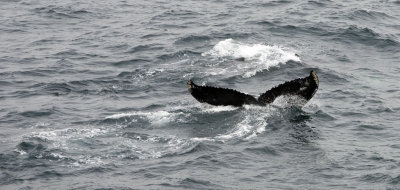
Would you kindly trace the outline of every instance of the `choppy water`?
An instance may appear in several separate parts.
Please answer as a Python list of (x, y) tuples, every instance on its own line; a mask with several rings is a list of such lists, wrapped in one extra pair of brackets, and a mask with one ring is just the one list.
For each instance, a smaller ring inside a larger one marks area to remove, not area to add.
[[(2, 0), (0, 7), (0, 189), (302, 189), (400, 189), (400, 134), (399, 130), (400, 102), (400, 1), (331, 1), (327, 0), (305, 1), (229, 1), (219, 0), (197, 1), (72, 1)], [(267, 107), (247, 106), (243, 108), (217, 107), (198, 103), (187, 91), (186, 80), (193, 79), (196, 83), (232, 88), (255, 95), (285, 81), (307, 76), (311, 69), (316, 70), (320, 80), (320, 88), (312, 100), (303, 108), (286, 107), (280, 100)], [(245, 56), (244, 62), (234, 59)]]

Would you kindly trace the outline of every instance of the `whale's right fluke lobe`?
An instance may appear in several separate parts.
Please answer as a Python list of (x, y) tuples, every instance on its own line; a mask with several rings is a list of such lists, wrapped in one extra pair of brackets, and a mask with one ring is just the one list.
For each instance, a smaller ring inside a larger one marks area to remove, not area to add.
[(259, 96), (258, 101), (260, 104), (265, 105), (273, 102), (277, 97), (285, 95), (296, 96), (303, 98), (307, 101), (311, 99), (317, 90), (319, 85), (319, 81), (315, 71), (311, 70), (309, 77), (301, 78), (286, 82), (275, 87), (267, 91)]

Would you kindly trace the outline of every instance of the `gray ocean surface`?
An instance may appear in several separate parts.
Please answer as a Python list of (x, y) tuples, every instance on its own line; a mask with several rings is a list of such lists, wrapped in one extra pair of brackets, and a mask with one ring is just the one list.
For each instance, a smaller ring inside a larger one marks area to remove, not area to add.
[[(242, 189), (400, 189), (400, 1), (386, 0), (344, 1), (318, 0), (303, 1), (279, 0), (270, 1), (214, 0), (196, 1), (140, 0), (86, 1), (64, 0), (0, 0), (0, 189)], [(188, 92), (186, 82), (189, 78), (197, 83), (235, 89), (256, 96), (283, 82), (307, 76), (312, 69), (316, 71), (320, 81), (319, 91), (303, 108), (289, 105), (282, 98), (265, 107), (247, 106), (240, 108), (226, 106), (213, 106), (197, 102)]]

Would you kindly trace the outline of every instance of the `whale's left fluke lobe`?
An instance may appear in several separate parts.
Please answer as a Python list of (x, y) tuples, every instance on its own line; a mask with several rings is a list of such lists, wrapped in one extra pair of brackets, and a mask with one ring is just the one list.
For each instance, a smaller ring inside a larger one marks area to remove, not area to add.
[(277, 97), (286, 95), (291, 96), (296, 96), (308, 101), (313, 97), (317, 90), (319, 85), (319, 81), (315, 71), (311, 70), (309, 77), (301, 78), (286, 82), (275, 87), (271, 89), (260, 95), (258, 99), (254, 98), (253, 96), (230, 89), (207, 86), (201, 86), (197, 85), (190, 80), (187, 83), (189, 91), (194, 98), (200, 102), (204, 102), (213, 105), (221, 105), (242, 106), (245, 104), (266, 105), (272, 103)]
[(191, 93), (194, 98), (200, 102), (204, 102), (213, 105), (217, 105), (229, 106), (227, 105), (236, 106), (241, 106), (245, 104), (258, 104), (257, 100), (253, 96), (239, 92), (235, 90), (208, 86), (201, 86), (197, 85), (190, 80), (187, 83), (189, 92)]

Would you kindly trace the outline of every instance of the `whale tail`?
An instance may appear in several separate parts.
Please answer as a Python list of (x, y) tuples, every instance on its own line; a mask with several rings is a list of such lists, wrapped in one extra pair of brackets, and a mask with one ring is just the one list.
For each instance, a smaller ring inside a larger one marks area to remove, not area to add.
[(222, 88), (209, 86), (202, 86), (196, 85), (191, 79), (187, 83), (188, 89), (191, 94), (194, 98), (200, 102), (204, 102), (213, 105), (223, 105), (242, 106), (246, 104), (264, 105), (272, 103), (277, 97), (286, 95), (293, 96), (298, 96), (307, 101), (313, 97), (317, 90), (319, 85), (319, 81), (315, 71), (311, 70), (309, 77), (301, 78), (286, 82), (275, 87), (271, 89), (260, 95), (258, 99), (257, 99), (250, 95), (231, 89)]
[(317, 90), (319, 85), (319, 81), (315, 71), (311, 70), (309, 77), (301, 78), (286, 82), (275, 87), (267, 91), (259, 96), (258, 101), (260, 104), (265, 105), (273, 102), (277, 97), (285, 95), (296, 96), (298, 96), (308, 101), (313, 97)]

